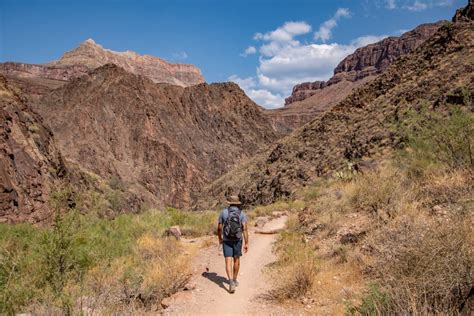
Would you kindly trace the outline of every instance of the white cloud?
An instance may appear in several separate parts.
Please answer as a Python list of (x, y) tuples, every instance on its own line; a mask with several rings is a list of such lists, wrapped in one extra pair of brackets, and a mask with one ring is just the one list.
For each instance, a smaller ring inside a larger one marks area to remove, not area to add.
[(247, 91), (255, 87), (256, 87), (256, 83), (255, 78), (251, 77), (245, 78), (241, 78), (234, 74), (229, 77), (228, 80), (237, 83), (243, 90)]
[(314, 39), (317, 40), (322, 40), (324, 43), (332, 37), (332, 29), (336, 26), (339, 19), (343, 17), (350, 17), (350, 11), (346, 8), (339, 8), (336, 12), (332, 18), (326, 21), (322, 24), (321, 25), (318, 31), (314, 33)]
[(292, 22), (287, 22), (282, 26), (271, 32), (265, 33), (256, 33), (254, 36), (254, 40), (259, 40), (281, 42), (285, 42), (290, 41), (296, 36), (305, 34), (311, 32), (311, 26), (305, 22), (301, 21), (296, 22), (290, 21)]
[(272, 109), (280, 107), (284, 104), (284, 96), (280, 94), (274, 94), (268, 90), (260, 89), (254, 90), (256, 89), (252, 89), (248, 91), (246, 91), (246, 92), (251, 99), (258, 104), (268, 109)]
[(397, 8), (397, 5), (396, 0), (386, 0), (386, 8), (390, 10), (393, 10)]
[(284, 96), (278, 93), (273, 93), (269, 90), (257, 88), (257, 83), (255, 77), (241, 78), (234, 74), (229, 77), (228, 80), (238, 84), (253, 101), (267, 109), (281, 107), (284, 103)]
[(250, 46), (246, 48), (243, 53), (240, 54), (241, 57), (246, 57), (250, 55), (255, 54), (257, 51), (255, 47), (254, 46)]
[(354, 39), (356, 40), (351, 41), (351, 45), (355, 47), (361, 47), (366, 46), (370, 44), (378, 42), (382, 40), (387, 37), (389, 36), (387, 35), (381, 35), (377, 36), (373, 35), (367, 35)]
[(413, 3), (413, 4), (405, 6), (406, 9), (413, 12), (417, 12), (425, 10), (428, 8), (428, 4), (424, 2), (418, 1), (418, 0)]
[[(443, 7), (452, 6), (455, 1), (453, 0), (406, 0), (404, 6), (399, 6), (403, 9), (413, 12), (419, 12), (435, 7)], [(394, 0), (385, 0), (385, 8), (392, 10), (397, 8), (400, 1)]]
[[(304, 22), (287, 22), (271, 32), (254, 34), (254, 39), (261, 42), (260, 47), (256, 48), (259, 54), (259, 62), (255, 76), (241, 78), (234, 74), (227, 79), (236, 83), (257, 103), (266, 108), (274, 108), (283, 106), (285, 97), (290, 95), (294, 85), (303, 82), (321, 80), (327, 80), (333, 75), (333, 71), (340, 61), (359, 47), (378, 41), (387, 36), (366, 35), (355, 39), (348, 44), (330, 43), (302, 43), (297, 37), (311, 32), (311, 26)], [(332, 18), (336, 21), (342, 17), (351, 16), (348, 9), (338, 9)]]
[(435, 6), (452, 6), (454, 4), (454, 0), (435, 0), (434, 3)]
[(173, 57), (174, 59), (183, 60), (188, 58), (188, 54), (184, 51), (179, 52), (173, 53)]

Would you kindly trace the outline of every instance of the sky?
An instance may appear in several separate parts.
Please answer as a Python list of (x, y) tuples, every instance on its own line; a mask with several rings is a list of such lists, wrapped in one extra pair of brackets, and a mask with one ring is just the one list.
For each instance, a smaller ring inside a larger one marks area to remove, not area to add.
[(0, 0), (0, 62), (11, 61), (30, 63), (43, 63), (57, 59), (65, 52), (71, 50), (90, 37), (106, 48), (118, 51), (130, 50), (163, 58), (172, 62), (193, 64), (200, 68), (207, 82), (233, 81), (239, 84), (256, 103), (267, 108), (280, 108), (296, 83), (329, 79), (338, 63), (357, 48), (390, 36), (396, 36), (421, 24), (446, 19), (450, 20), (457, 8), (465, 5), (467, 0), (244, 0), (87, 0), (78, 1), (62, 0)]

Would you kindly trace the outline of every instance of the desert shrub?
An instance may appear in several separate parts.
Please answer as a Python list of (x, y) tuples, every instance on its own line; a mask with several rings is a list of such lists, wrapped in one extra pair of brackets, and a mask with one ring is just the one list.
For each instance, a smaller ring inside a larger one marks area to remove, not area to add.
[(409, 192), (409, 188), (407, 184), (402, 182), (403, 177), (400, 173), (393, 169), (388, 167), (381, 170), (364, 174), (356, 178), (348, 191), (348, 200), (349, 204), (353, 209), (365, 211), (381, 217), (393, 217), (400, 208), (408, 197)]
[(279, 258), (274, 267), (274, 276), (275, 284), (274, 289), (267, 293), (267, 298), (272, 300), (283, 301), (302, 297), (312, 291), (318, 270), (317, 261), (314, 252), (304, 241), (302, 235), (296, 232), (297, 224), (296, 216), (290, 216), (288, 231), (281, 233), (275, 246), (275, 250)]
[(0, 232), (0, 314), (14, 314), (17, 310), (17, 306), (22, 306), (26, 304), (34, 298), (40, 295), (36, 288), (31, 286), (37, 281), (38, 270), (32, 268), (38, 260), (38, 255), (31, 249), (35, 246), (35, 241), (41, 239), (41, 234), (32, 225), (26, 224), (18, 225), (0, 225)]
[(291, 207), (290, 202), (288, 201), (279, 201), (272, 204), (259, 206), (255, 207), (249, 215), (252, 217), (269, 216), (275, 211), (288, 211)]
[(448, 221), (439, 221), (427, 218), (404, 217), (382, 228), (374, 235), (371, 245), (375, 253), (374, 276), (378, 283), (383, 286), (383, 290), (391, 299), (391, 310), (384, 312), (392, 312), (402, 314), (454, 314), (464, 304), (474, 283), (474, 242), (470, 225), (467, 220), (453, 218)]
[(380, 286), (376, 284), (370, 284), (366, 292), (361, 299), (361, 303), (357, 306), (350, 303), (346, 306), (347, 314), (354, 315), (384, 315), (393, 314), (392, 308), (392, 304), (391, 299), (388, 294), (382, 291)]
[(451, 106), (447, 114), (433, 111), (423, 108), (417, 112), (413, 110), (409, 112), (400, 129), (407, 139), (407, 149), (403, 158), (409, 162), (407, 166), (411, 175), (418, 176), (434, 165), (446, 165), (452, 168), (467, 167), (474, 167), (474, 114), (463, 110), (458, 106)]
[(40, 247), (38, 251), (39, 260), (37, 264), (42, 267), (40, 282), (38, 283), (39, 287), (47, 290), (51, 292), (53, 300), (57, 300), (60, 307), (65, 314), (72, 314), (72, 304), (70, 294), (66, 289), (68, 283), (72, 282), (77, 283), (81, 282), (91, 262), (88, 252), (84, 249), (82, 240), (77, 237), (76, 233), (77, 229), (74, 218), (74, 212), (64, 216), (57, 210), (52, 229), (45, 231), (40, 242)]
[(419, 185), (417, 189), (418, 199), (428, 207), (431, 207), (435, 205), (444, 205), (448, 206), (454, 204), (464, 212), (468, 209), (462, 205), (463, 199), (469, 198), (469, 195), (472, 195), (474, 191), (474, 169), (466, 168), (461, 169), (447, 170), (440, 170), (427, 174), (424, 178), (419, 181)]

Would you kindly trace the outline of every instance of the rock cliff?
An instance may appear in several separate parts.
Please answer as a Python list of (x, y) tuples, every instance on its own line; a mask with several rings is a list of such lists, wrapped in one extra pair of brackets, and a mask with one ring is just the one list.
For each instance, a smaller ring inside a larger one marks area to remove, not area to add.
[(51, 132), (44, 124), (42, 119), (27, 106), (22, 97), (17, 93), (18, 89), (9, 85), (4, 77), (0, 75), (0, 222), (43, 221), (51, 215), (48, 204), (49, 197), (54, 183), (61, 180), (66, 175), (66, 169), (61, 155), (56, 145)]

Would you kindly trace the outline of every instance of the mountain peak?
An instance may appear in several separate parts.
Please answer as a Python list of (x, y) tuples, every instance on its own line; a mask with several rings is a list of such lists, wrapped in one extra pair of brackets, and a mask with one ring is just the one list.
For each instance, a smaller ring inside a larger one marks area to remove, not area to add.
[(141, 55), (132, 51), (119, 52), (108, 49), (97, 43), (91, 37), (83, 42), (76, 48), (64, 54), (59, 60), (48, 63), (47, 66), (63, 67), (78, 66), (85, 66), (90, 69), (94, 69), (110, 63), (115, 64), (128, 72), (145, 76), (157, 83), (167, 83), (185, 87), (205, 82), (200, 70), (196, 66), (188, 64), (172, 64), (160, 58), (148, 55)]
[(82, 43), (80, 44), (86, 44), (97, 45), (95, 41), (91, 38), (89, 38)]

